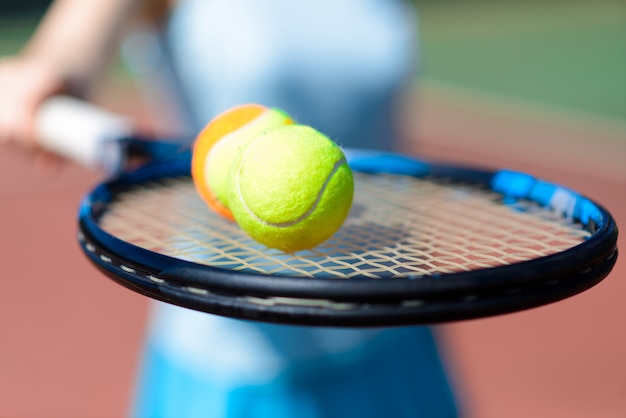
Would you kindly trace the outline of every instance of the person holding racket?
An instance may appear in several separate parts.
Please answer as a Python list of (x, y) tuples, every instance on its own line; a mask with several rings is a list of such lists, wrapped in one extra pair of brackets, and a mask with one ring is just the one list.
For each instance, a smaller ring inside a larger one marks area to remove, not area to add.
[[(391, 149), (398, 137), (393, 120), (400, 100), (416, 74), (417, 31), (414, 9), (407, 3), (386, 0), (302, 1), (295, 3), (272, 1), (265, 2), (181, 0), (159, 17), (160, 37), (182, 107), (189, 113), (189, 131), (196, 132), (216, 114), (239, 103), (256, 102), (285, 109), (300, 122), (314, 126), (346, 146)], [(373, 417), (456, 416), (458, 412), (454, 396), (432, 329), (425, 327), (347, 329), (278, 325), (230, 319), (155, 302), (151, 318), (132, 417), (191, 416), (228, 417)], [(122, 29), (146, 6), (155, 7), (155, 3), (138, 0), (112, 0), (104, 1), (56, 0), (22, 54), (0, 62), (0, 141), (24, 146), (43, 156), (32, 126), (39, 104), (59, 92), (86, 98), (121, 40)]]

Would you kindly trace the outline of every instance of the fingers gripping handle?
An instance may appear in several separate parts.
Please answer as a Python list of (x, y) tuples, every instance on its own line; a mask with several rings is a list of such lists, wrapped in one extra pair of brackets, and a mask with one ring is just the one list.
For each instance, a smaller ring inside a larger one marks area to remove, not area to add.
[(45, 149), (91, 169), (103, 171), (110, 173), (119, 168), (123, 160), (122, 150), (118, 140), (129, 136), (132, 132), (132, 124), (128, 119), (104, 110), (94, 105), (66, 96), (58, 96), (49, 99), (42, 104), (38, 112), (36, 122), (36, 132), (40, 145)]

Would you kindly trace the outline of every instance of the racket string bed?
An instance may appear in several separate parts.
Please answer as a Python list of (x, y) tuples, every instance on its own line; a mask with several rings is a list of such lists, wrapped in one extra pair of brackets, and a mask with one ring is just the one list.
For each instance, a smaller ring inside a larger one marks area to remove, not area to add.
[(377, 175), (357, 174), (354, 209), (344, 225), (334, 237), (314, 250), (288, 254), (266, 248), (255, 243), (234, 224), (209, 211), (196, 193), (191, 181), (186, 177), (142, 184), (119, 194), (100, 220), (102, 228), (109, 233), (137, 246), (169, 256), (219, 268), (300, 277), (345, 278), (356, 277), (383, 278), (428, 276), (500, 266), (554, 254), (581, 243), (592, 234), (581, 226), (532, 202), (516, 202), (512, 205), (503, 204), (502, 196), (489, 190), (444, 180), (393, 175)]

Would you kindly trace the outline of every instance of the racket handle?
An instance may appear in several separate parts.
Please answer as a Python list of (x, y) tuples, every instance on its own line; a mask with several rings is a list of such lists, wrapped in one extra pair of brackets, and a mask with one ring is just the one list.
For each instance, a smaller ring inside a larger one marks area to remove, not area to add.
[(125, 118), (83, 101), (67, 96), (56, 96), (47, 100), (41, 105), (36, 118), (36, 135), (41, 146), (46, 150), (73, 161), (85, 167), (110, 173), (118, 169), (123, 161), (122, 149), (119, 140), (129, 136), (133, 131), (131, 122)]

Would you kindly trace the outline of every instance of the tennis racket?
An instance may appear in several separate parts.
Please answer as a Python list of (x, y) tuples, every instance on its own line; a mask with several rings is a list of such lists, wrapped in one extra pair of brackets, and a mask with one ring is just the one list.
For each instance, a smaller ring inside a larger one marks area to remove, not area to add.
[[(503, 314), (548, 304), (575, 295), (595, 285), (609, 274), (617, 258), (617, 227), (610, 213), (598, 203), (572, 190), (527, 174), (508, 170), (493, 171), (427, 162), (403, 155), (360, 150), (345, 150), (355, 176), (355, 202), (346, 222), (330, 240), (311, 250), (288, 254), (256, 244), (234, 224), (211, 212), (197, 195), (190, 177), (190, 143), (158, 141), (133, 137), (132, 125), (123, 118), (69, 98), (54, 98), (41, 107), (39, 127), (43, 145), (83, 164), (110, 173), (108, 178), (88, 192), (80, 206), (78, 216), (78, 240), (86, 257), (107, 276), (126, 287), (154, 299), (205, 312), (237, 318), (302, 325), (377, 326), (438, 323)], [(137, 158), (145, 162), (137, 168), (128, 168)]]

